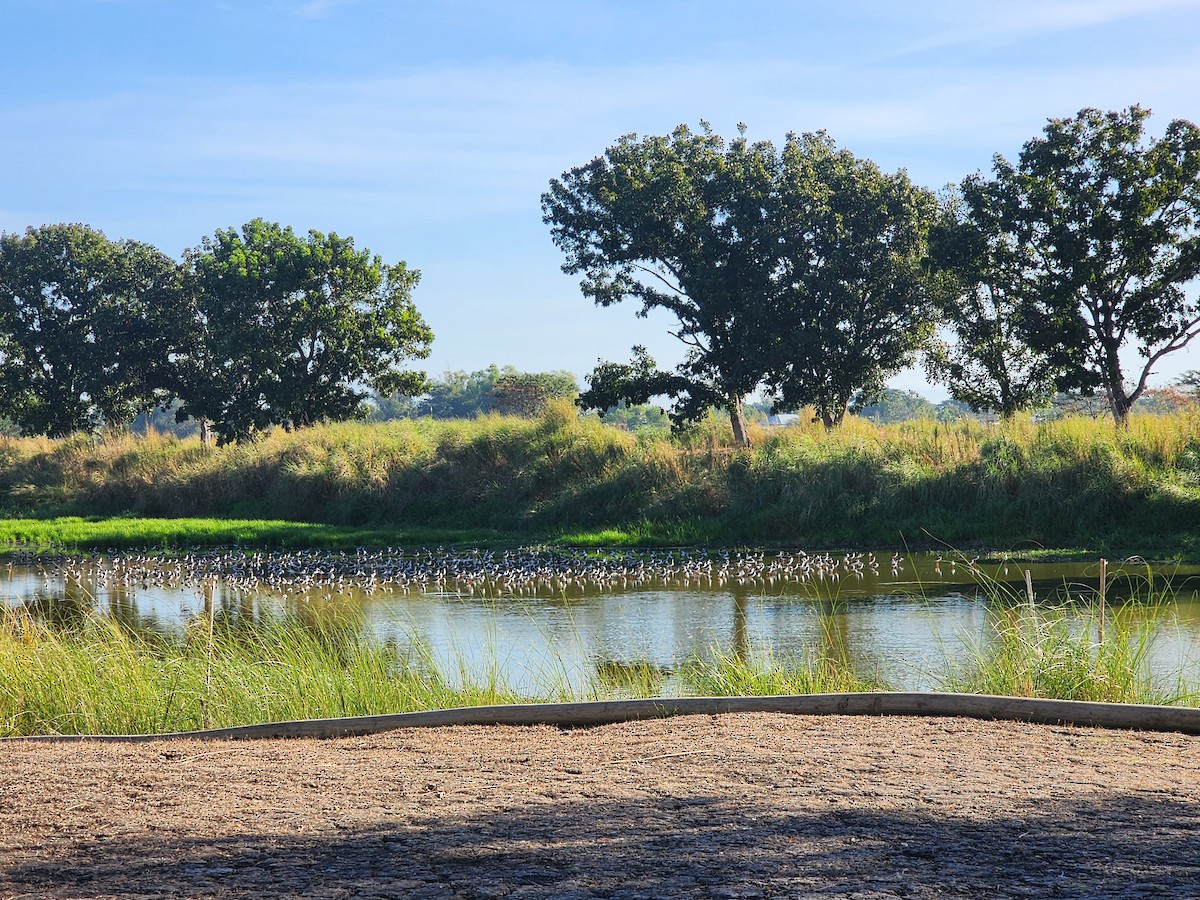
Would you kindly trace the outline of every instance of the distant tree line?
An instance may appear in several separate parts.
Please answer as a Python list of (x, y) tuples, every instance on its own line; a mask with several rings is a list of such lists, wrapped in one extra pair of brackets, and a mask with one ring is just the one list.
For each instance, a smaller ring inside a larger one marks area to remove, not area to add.
[(218, 230), (177, 263), (152, 246), (135, 241), (113, 241), (83, 224), (49, 225), (0, 236), (0, 415), (22, 433), (56, 436), (130, 421), (136, 414), (171, 405), (178, 419), (195, 419), (223, 443), (245, 439), (272, 425), (295, 427), (355, 415), (368, 393), (420, 392), (425, 376), (399, 368), (406, 361), (427, 356), (433, 336), (410, 299), (420, 275), (402, 262), (390, 266), (348, 238), (312, 231), (304, 235), (257, 218), (239, 229)]
[[(369, 418), (378, 421), (408, 418), (463, 419), (494, 413), (505, 415), (534, 416), (541, 414), (553, 399), (577, 400), (580, 392), (576, 376), (569, 371), (523, 372), (510, 365), (498, 366), (493, 364), (484, 369), (471, 372), (455, 370), (445, 372), (442, 376), (430, 378), (425, 391), (417, 395), (396, 394), (389, 397), (373, 396), (369, 401)], [(623, 401), (604, 411), (604, 421), (630, 431), (648, 429), (667, 430), (670, 420), (660, 407), (650, 404), (633, 405)]]
[(448, 371), (439, 377), (429, 379), (423, 392), (372, 397), (370, 418), (381, 420), (427, 417), (439, 419), (470, 418), (491, 413), (527, 416), (537, 416), (553, 398), (575, 399), (580, 394), (575, 374), (567, 371), (523, 372), (510, 365), (499, 367), (494, 364), (485, 369), (469, 373), (461, 370)]
[[(888, 424), (922, 419), (950, 422), (966, 419), (996, 419), (994, 411), (979, 411), (962, 401), (951, 398), (935, 403), (915, 391), (885, 388), (873, 402), (860, 406), (856, 415), (881, 424)], [(1171, 386), (1143, 391), (1133, 407), (1149, 413), (1170, 414), (1200, 404), (1200, 372), (1190, 372), (1175, 381)], [(1083, 415), (1095, 418), (1111, 415), (1104, 397), (1096, 394), (1087, 395), (1074, 391), (1056, 393), (1031, 411), (1038, 420), (1047, 420), (1069, 415)]]
[(753, 391), (767, 391), (776, 409), (811, 407), (828, 428), (838, 425), (849, 410), (877, 402), (889, 377), (923, 357), (929, 374), (972, 410), (1007, 415), (1047, 404), (1058, 393), (1099, 394), (1116, 423), (1124, 423), (1159, 359), (1186, 346), (1200, 333), (1200, 303), (1187, 293), (1200, 271), (1200, 129), (1183, 119), (1171, 122), (1160, 140), (1144, 138), (1145, 109), (1135, 106), (1117, 113), (1086, 109), (1068, 119), (1050, 120), (1042, 136), (1026, 143), (1015, 165), (996, 155), (991, 178), (976, 173), (939, 198), (900, 171), (891, 175), (837, 147), (824, 132), (787, 136), (783, 147), (746, 140), (744, 125), (728, 143), (703, 122), (699, 134), (682, 125), (668, 136), (626, 136), (595, 159), (554, 179), (542, 199), (544, 218), (565, 255), (564, 272), (581, 275), (581, 290), (602, 307), (633, 299), (641, 316), (660, 308), (673, 315), (689, 354), (674, 371), (663, 371), (640, 346), (629, 363), (603, 362), (591, 374), (580, 404), (601, 410), (665, 394), (677, 425), (693, 421), (714, 404), (729, 411), (736, 442), (747, 444), (742, 404)]

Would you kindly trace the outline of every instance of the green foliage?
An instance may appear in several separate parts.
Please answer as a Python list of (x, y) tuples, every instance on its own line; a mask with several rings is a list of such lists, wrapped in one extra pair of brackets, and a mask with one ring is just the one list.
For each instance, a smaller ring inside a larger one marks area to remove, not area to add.
[(768, 261), (774, 272), (773, 299), (766, 327), (768, 331), (766, 380), (779, 396), (781, 408), (813, 407), (827, 428), (840, 424), (853, 399), (870, 402), (880, 394), (888, 378), (912, 362), (916, 353), (933, 334), (934, 314), (923, 269), (927, 233), (938, 207), (930, 191), (913, 185), (904, 171), (886, 175), (870, 160), (859, 160), (822, 133), (789, 136), (781, 157), (776, 206), (767, 213), (780, 237), (777, 251)]
[[(1073, 118), (1050, 120), (1042, 137), (1026, 143), (1015, 166), (998, 155), (992, 181), (968, 180), (968, 201), (989, 215), (975, 222), (986, 242), (996, 236), (1021, 254), (1014, 264), (992, 269), (988, 280), (1016, 305), (1020, 341), (1072, 384), (1102, 389), (1115, 421), (1124, 422), (1158, 359), (1185, 346), (1200, 333), (1200, 301), (1184, 292), (1200, 273), (1200, 128), (1184, 120), (1172, 120), (1161, 139), (1144, 141), (1144, 123), (1150, 112), (1137, 106), (1116, 113), (1084, 108)], [(1126, 384), (1123, 348), (1132, 343), (1139, 356), (1131, 386)]]
[(441, 377), (430, 381), (427, 393), (427, 401), (424, 397), (413, 398), (414, 408), (437, 419), (467, 419), (492, 411), (493, 403), (491, 396), (493, 388), (504, 370), (493, 365), (484, 370), (468, 373), (461, 371), (448, 371)]
[(401, 263), (389, 266), (366, 250), (356, 250), (352, 239), (311, 231), (302, 238), (289, 229), (256, 218), (238, 230), (218, 231), (188, 256), (189, 280), (196, 309), (197, 330), (188, 353), (180, 359), (179, 395), (184, 402), (180, 415), (212, 421), (221, 443), (249, 438), (271, 425), (300, 426), (357, 416), (369, 388), (385, 396), (400, 391), (417, 394), (425, 382), (422, 375), (399, 369), (406, 360), (427, 357), (432, 335), (410, 299), (420, 274)]
[(1088, 383), (1064, 373), (1062, 362), (1028, 344), (1022, 328), (1028, 324), (1024, 305), (1037, 286), (1029, 281), (1038, 248), (1022, 244), (1008, 228), (991, 186), (977, 176), (965, 179), (958, 194), (946, 198), (940, 220), (931, 233), (931, 262), (937, 273), (935, 294), (941, 319), (953, 340), (935, 340), (927, 347), (925, 361), (930, 379), (945, 383), (952, 397), (977, 412), (995, 412), (1008, 419), (1016, 413), (1045, 405), (1058, 388)]
[(699, 135), (680, 125), (668, 138), (627, 136), (592, 162), (563, 174), (543, 197), (544, 218), (567, 258), (563, 271), (582, 275), (582, 292), (604, 306), (629, 298), (641, 301), (641, 315), (660, 307), (678, 319), (677, 337), (689, 346), (688, 358), (672, 373), (660, 372), (643, 348), (635, 348), (631, 364), (604, 363), (596, 369), (580, 402), (602, 411), (623, 399), (636, 404), (660, 394), (672, 399), (675, 425), (701, 420), (712, 405), (728, 410), (737, 444), (748, 444), (741, 400), (765, 382), (777, 392), (785, 408), (813, 405), (829, 428), (840, 422), (854, 395), (876, 396), (890, 375), (907, 365), (933, 329), (922, 266), (926, 232), (937, 206), (930, 192), (914, 187), (903, 172), (891, 176), (837, 148), (825, 134), (790, 135), (781, 153), (769, 142), (748, 143), (743, 134), (728, 143), (704, 124)]
[(0, 734), (131, 734), (168, 732), (288, 720), (391, 713), (484, 704), (529, 702), (491, 678), (451, 687), (450, 675), (437, 670), (425, 648), (371, 642), (354, 622), (290, 619), (245, 622), (225, 615), (197, 619), (181, 637), (130, 633), (111, 620), (88, 617), (75, 629), (54, 628), (20, 612), (0, 612)]
[(664, 396), (676, 399), (669, 414), (673, 429), (678, 431), (701, 420), (713, 407), (732, 402), (711, 387), (681, 374), (661, 371), (643, 346), (633, 347), (633, 358), (629, 364), (606, 362), (599, 364), (588, 378), (588, 389), (579, 396), (578, 403), (582, 408), (599, 410), (607, 418), (607, 411), (625, 405), (646, 405), (653, 397)]
[(835, 656), (812, 653), (799, 660), (782, 661), (769, 654), (753, 659), (726, 653), (717, 653), (713, 660), (692, 660), (681, 672), (682, 678), (698, 696), (770, 696), (804, 694), (865, 692), (889, 689), (879, 678), (861, 676), (845, 661)]
[(938, 417), (938, 408), (923, 396), (913, 391), (886, 388), (879, 392), (878, 398), (873, 403), (861, 406), (855, 413), (861, 417), (885, 424), (889, 424), (921, 418), (933, 419)]
[(605, 423), (610, 424), (627, 431), (636, 432), (664, 432), (670, 427), (670, 420), (665, 411), (660, 407), (646, 403), (642, 404), (631, 404), (625, 400), (620, 400), (617, 404), (600, 412)]
[(679, 321), (675, 335), (689, 347), (689, 355), (672, 376), (644, 366), (650, 360), (642, 353), (619, 383), (613, 373), (598, 371), (592, 380), (600, 410), (615, 405), (620, 398), (607, 389), (620, 383), (628, 387), (630, 403), (659, 391), (682, 401), (675, 409), (676, 420), (695, 420), (713, 403), (731, 410), (736, 441), (746, 442), (740, 415), (740, 401), (762, 381), (761, 356), (764, 305), (770, 301), (775, 238), (764, 217), (778, 166), (777, 152), (769, 142), (749, 143), (743, 135), (728, 143), (704, 123), (698, 135), (682, 125), (667, 137), (627, 135), (592, 162), (564, 173), (541, 198), (545, 221), (551, 225), (554, 242), (566, 255), (563, 271), (582, 275), (581, 290), (604, 307), (628, 299), (640, 300), (642, 316), (659, 307)]
[(82, 225), (52, 225), (28, 229), (23, 236), (0, 234), (0, 412), (24, 433), (56, 436), (127, 422), (138, 412), (166, 401), (171, 356), (180, 352), (187, 329), (177, 265), (150, 246), (132, 241), (112, 242), (99, 232)]
[(1162, 704), (1197, 703), (1196, 687), (1179, 678), (1173, 683), (1152, 677), (1150, 651), (1161, 618), (1162, 598), (1146, 598), (1143, 590), (1139, 599), (1106, 610), (1102, 620), (1095, 607), (1072, 604), (1057, 608), (1031, 607), (1014, 595), (993, 598), (989, 630), (980, 641), (968, 645), (966, 659), (959, 663), (947, 663), (941, 686), (955, 692), (1102, 702)]
[(530, 416), (540, 415), (554, 398), (576, 398), (579, 390), (574, 374), (564, 370), (541, 372), (522, 372), (510, 365), (499, 367), (494, 364), (485, 369), (469, 373), (461, 370), (446, 371), (442, 376), (430, 379), (423, 394), (413, 396), (397, 394), (385, 398), (377, 396), (370, 401), (375, 408), (369, 418), (380, 421), (427, 416), (438, 419), (467, 419), (493, 412)]
[(1181, 375), (1173, 382), (1173, 386), (1186, 393), (1193, 402), (1200, 402), (1200, 370), (1189, 370)]
[(573, 373), (563, 371), (543, 373), (526, 373), (513, 371), (503, 373), (496, 381), (492, 389), (492, 396), (496, 411), (502, 414), (530, 417), (539, 415), (546, 411), (551, 400), (558, 398), (574, 399), (580, 393)]

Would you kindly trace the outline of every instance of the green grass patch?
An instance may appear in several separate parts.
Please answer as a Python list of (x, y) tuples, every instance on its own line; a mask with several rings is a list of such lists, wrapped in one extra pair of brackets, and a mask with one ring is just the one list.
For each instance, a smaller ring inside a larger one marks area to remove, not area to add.
[(846, 662), (838, 658), (811, 652), (799, 661), (783, 662), (769, 654), (749, 660), (729, 653), (717, 653), (711, 660), (693, 661), (684, 667), (681, 676), (698, 696), (761, 696), (830, 693), (849, 693), (888, 690), (889, 686), (878, 677), (861, 675)]
[(304, 548), (349, 549), (362, 546), (382, 547), (386, 546), (468, 544), (485, 546), (503, 542), (494, 532), (439, 529), (400, 529), (362, 528), (303, 522), (204, 518), (78, 517), (57, 517), (46, 519), (0, 519), (0, 547), (26, 547), (69, 550), (99, 548), (153, 548), (165, 550), (234, 545), (259, 548), (299, 549)]

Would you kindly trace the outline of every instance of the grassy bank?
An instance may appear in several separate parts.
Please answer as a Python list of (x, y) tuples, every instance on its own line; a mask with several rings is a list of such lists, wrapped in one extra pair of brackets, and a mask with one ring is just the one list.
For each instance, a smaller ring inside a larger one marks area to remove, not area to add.
[[(562, 661), (547, 660), (550, 688), (535, 696), (522, 696), (507, 686), (496, 663), (445, 671), (421, 648), (369, 642), (354, 625), (293, 619), (250, 622), (199, 617), (180, 635), (133, 633), (107, 619), (92, 617), (73, 625), (52, 627), (24, 613), (0, 613), (0, 736), (47, 734), (127, 734), (168, 732), (274, 721), (377, 714), (500, 703), (561, 701), (659, 695), (665, 671), (650, 664), (598, 663), (591, 679), (571, 688)], [(1061, 614), (998, 609), (995, 629), (964, 665), (946, 658), (941, 687), (955, 691), (1082, 700), (1200, 705), (1200, 684), (1184, 677), (1152, 678), (1147, 649), (1169, 610), (1133, 604), (1115, 613), (1102, 637), (1093, 626)], [(815, 650), (787, 663), (768, 656), (748, 660), (725, 654), (686, 661), (676, 671), (671, 693), (701, 696), (801, 694), (887, 690), (890, 686), (876, 675), (855, 672), (847, 661)]]
[[(1200, 412), (1134, 417), (1127, 431), (1087, 418), (1036, 424), (1027, 419), (991, 425), (918, 422), (883, 427), (855, 420), (832, 434), (812, 425), (758, 432), (753, 450), (732, 449), (720, 423), (709, 423), (680, 438), (631, 434), (579, 417), (564, 404), (533, 420), (493, 416), (467, 422), (411, 421), (382, 424), (344, 424), (271, 435), (253, 445), (216, 448), (167, 437), (50, 440), (0, 439), (0, 513), (12, 520), (46, 520), (55, 516), (126, 517), (118, 524), (9, 522), (0, 540), (60, 541), (87, 544), (185, 544), (225, 540), (286, 545), (547, 540), (577, 544), (787, 544), (800, 546), (933, 544), (1010, 548), (1057, 547), (1200, 558)], [(189, 516), (187, 525), (164, 521)]]

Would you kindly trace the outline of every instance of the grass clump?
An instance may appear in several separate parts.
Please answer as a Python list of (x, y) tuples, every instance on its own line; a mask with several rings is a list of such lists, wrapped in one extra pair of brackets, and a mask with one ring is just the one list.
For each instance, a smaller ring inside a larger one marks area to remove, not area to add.
[(942, 541), (958, 545), (1119, 547), (1122, 553), (1200, 556), (1194, 523), (1200, 516), (1200, 411), (1186, 410), (1167, 416), (1133, 416), (1127, 429), (1081, 417), (1038, 423), (1025, 416), (992, 424), (919, 421), (886, 426), (854, 419), (831, 433), (812, 423), (771, 430), (755, 429), (752, 450), (731, 446), (725, 425), (709, 421), (682, 435), (631, 434), (556, 404), (538, 419), (490, 415), (467, 421), (410, 420), (377, 424), (345, 423), (268, 434), (256, 443), (215, 448), (168, 436), (113, 435), (56, 440), (0, 438), (0, 512), (14, 518), (120, 516), (163, 521), (182, 514), (207, 519), (305, 523), (360, 530), (367, 541), (395, 543), (395, 533), (494, 534), (511, 541), (546, 539), (627, 545), (680, 543), (894, 546)]
[(888, 690), (888, 686), (879, 678), (860, 674), (849, 664), (838, 657), (813, 653), (798, 661), (784, 662), (769, 654), (749, 659), (736, 654), (718, 651), (709, 659), (691, 661), (681, 671), (682, 679), (700, 696), (762, 696), (804, 694), (862, 692)]
[(1151, 653), (1156, 635), (1160, 632), (1168, 603), (1162, 598), (1152, 598), (1149, 603), (1134, 599), (1100, 613), (1096, 607), (1068, 600), (1064, 604), (1047, 608), (1021, 603), (1000, 603), (992, 606), (988, 632), (978, 640), (966, 642), (967, 653), (960, 663), (948, 659), (941, 686), (954, 692), (1085, 701), (1171, 705), (1196, 705), (1200, 700), (1200, 686), (1188, 683), (1181, 671), (1170, 678), (1153, 675)]
[[(577, 687), (563, 659), (548, 660), (557, 677), (531, 697), (509, 688), (495, 652), (482, 666), (470, 665), (464, 655), (447, 670), (421, 642), (378, 641), (352, 611), (303, 606), (285, 618), (221, 611), (212, 606), (177, 634), (133, 628), (89, 610), (67, 617), (37, 617), (30, 608), (0, 609), (0, 735), (161, 733), (277, 721), (382, 714), (477, 705), (666, 696), (756, 696), (893, 690), (881, 676), (863, 673), (829, 627), (824, 639), (786, 661), (768, 652), (717, 650), (674, 667), (643, 660), (594, 660), (592, 673)], [(1122, 604), (1107, 607), (1078, 592), (1056, 606), (1039, 606), (996, 583), (985, 584), (991, 625), (981, 638), (964, 641), (967, 654), (945, 651), (940, 688), (962, 693), (1146, 704), (1200, 704), (1200, 686), (1182, 672), (1154, 674), (1154, 647), (1169, 622), (1176, 598), (1170, 589), (1156, 590), (1150, 573), (1143, 582), (1129, 581)]]
[(204, 619), (193, 622), (181, 636), (129, 631), (110, 619), (93, 616), (71, 629), (55, 628), (18, 611), (0, 615), (0, 735), (63, 734), (135, 734), (182, 731), (275, 721), (378, 714), (496, 703), (527, 702), (496, 680), (452, 686), (420, 649), (367, 641), (353, 626), (335, 623), (312, 624), (284, 619), (259, 621), (244, 627)]

